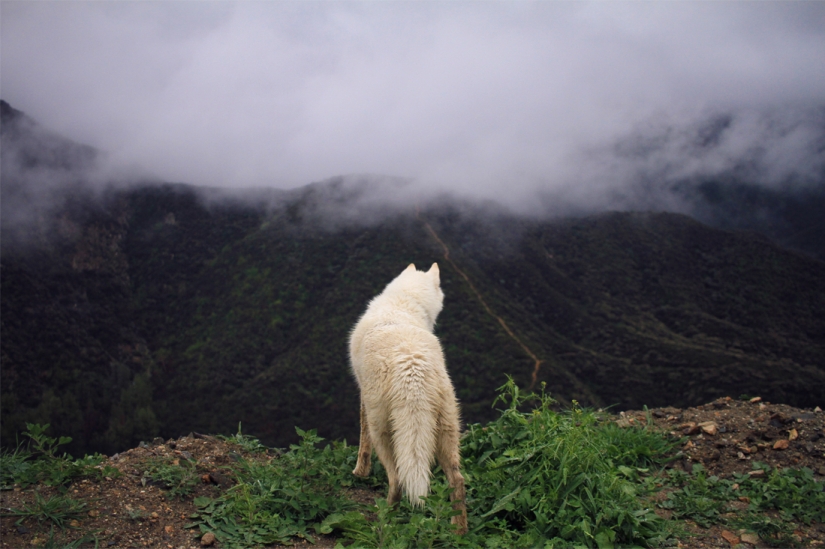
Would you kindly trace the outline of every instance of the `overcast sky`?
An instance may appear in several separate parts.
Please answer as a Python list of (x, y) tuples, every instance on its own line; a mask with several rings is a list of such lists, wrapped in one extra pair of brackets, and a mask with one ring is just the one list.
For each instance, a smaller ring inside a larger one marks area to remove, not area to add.
[(822, 173), (825, 90), (825, 2), (539, 2), (16, 2), (2, 1), (1, 97), (54, 131), (109, 152), (119, 162), (143, 166), (166, 180), (225, 187), (266, 186), (289, 188), (341, 174), (374, 173), (415, 178), (422, 186), (445, 188), (513, 203), (526, 200), (534, 190), (569, 188), (582, 195), (597, 193), (643, 173), (667, 178), (719, 172), (756, 155), (762, 167), (756, 178), (770, 185), (790, 176), (812, 177)]

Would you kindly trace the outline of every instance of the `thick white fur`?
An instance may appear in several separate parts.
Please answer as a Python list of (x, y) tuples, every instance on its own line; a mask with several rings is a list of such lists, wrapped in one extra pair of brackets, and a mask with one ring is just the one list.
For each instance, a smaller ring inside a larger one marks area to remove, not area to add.
[(467, 532), (464, 481), (459, 469), (459, 411), (453, 387), (448, 376), (440, 343), (432, 331), (443, 302), (438, 266), (434, 263), (428, 272), (417, 271), (412, 263), (370, 302), (366, 311), (352, 331), (350, 342), (351, 365), (361, 391), (361, 436), (358, 461), (353, 474), (364, 476), (369, 475), (372, 445), (387, 472), (390, 483), (388, 501), (395, 504), (404, 490), (413, 505), (422, 505), (421, 497), (428, 495), (432, 462), (437, 459), (446, 473), (453, 491), (454, 508), (463, 513), (452, 518), (461, 533)]

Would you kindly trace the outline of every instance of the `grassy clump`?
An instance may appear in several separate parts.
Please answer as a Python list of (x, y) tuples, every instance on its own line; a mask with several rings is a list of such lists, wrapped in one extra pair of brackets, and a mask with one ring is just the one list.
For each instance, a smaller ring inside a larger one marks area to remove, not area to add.
[[(470, 518), (470, 531), (488, 546), (515, 547), (605, 547), (642, 545), (662, 541), (667, 535), (664, 521), (643, 503), (644, 487), (637, 480), (644, 467), (665, 461), (667, 454), (675, 445), (658, 433), (645, 429), (619, 429), (613, 422), (601, 424), (596, 413), (576, 407), (565, 413), (551, 411), (552, 399), (544, 395), (524, 398), (513, 381), (508, 381), (498, 399), (509, 404), (499, 418), (485, 426), (471, 425), (462, 445), (471, 508), (475, 511)], [(529, 398), (535, 398), (535, 407), (528, 413), (519, 409)]]
[[(294, 537), (313, 539), (312, 533), (327, 533), (331, 531), (328, 519), (355, 508), (356, 504), (346, 498), (343, 489), (357, 481), (350, 472), (354, 466), (355, 452), (344, 444), (336, 444), (319, 447), (322, 440), (314, 431), (305, 431), (295, 428), (302, 440), (280, 456), (270, 461), (240, 458), (232, 467), (237, 484), (217, 498), (197, 497), (194, 502), (198, 510), (190, 527), (198, 527), (203, 532), (212, 531), (224, 547), (251, 547), (275, 543), (287, 543)], [(236, 442), (245, 447), (258, 447), (259, 443), (254, 439), (240, 437)]]
[(151, 458), (146, 461), (144, 475), (141, 480), (144, 486), (150, 482), (158, 485), (165, 489), (167, 497), (171, 499), (176, 497), (183, 499), (192, 493), (201, 482), (196, 466), (196, 461), (184, 458), (179, 459), (157, 458)]
[(20, 445), (12, 452), (3, 451), (0, 455), (0, 489), (10, 489), (15, 485), (25, 488), (30, 485), (41, 483), (64, 490), (67, 484), (78, 478), (100, 478), (120, 475), (116, 468), (104, 464), (107, 458), (100, 454), (87, 455), (77, 460), (65, 453), (58, 455), (58, 448), (71, 442), (71, 437), (52, 438), (46, 434), (50, 424), (43, 425), (27, 423), (27, 431), (23, 434), (30, 439), (27, 445)]
[(8, 513), (4, 513), (5, 516), (13, 516), (20, 517), (15, 524), (19, 525), (28, 518), (33, 518), (40, 522), (49, 521), (63, 529), (71, 520), (79, 518), (86, 512), (86, 504), (75, 500), (64, 495), (57, 495), (45, 498), (35, 491), (35, 500), (31, 506), (26, 505), (21, 508), (11, 508)]

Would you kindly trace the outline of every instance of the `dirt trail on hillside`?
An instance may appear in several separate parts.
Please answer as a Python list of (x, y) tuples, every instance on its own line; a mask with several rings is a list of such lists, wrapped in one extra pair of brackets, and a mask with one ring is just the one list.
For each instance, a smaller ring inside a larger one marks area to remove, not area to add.
[(515, 334), (503, 318), (495, 314), (485, 301), (481, 294), (475, 287), (466, 273), (458, 267), (454, 261), (450, 258), (450, 250), (429, 223), (417, 211), (417, 217), (422, 223), (433, 238), (440, 246), (443, 251), (444, 258), (453, 268), (467, 283), (470, 288), (487, 313), (499, 323), (505, 331), (522, 349), (534, 362), (534, 366), (531, 377), (531, 383), (528, 389), (533, 391), (542, 362)]
[[(531, 372), (531, 382), (526, 389), (534, 392), (540, 370), (544, 362), (519, 338), (502, 317), (494, 313), (485, 300), (480, 292), (471, 281), (469, 277), (451, 258), (449, 248), (432, 227), (417, 211), (416, 215), (419, 220), (442, 249), (444, 258), (466, 282), (471, 290), (488, 314), (498, 322), (511, 339), (513, 339), (534, 362), (533, 368)], [(591, 402), (598, 404), (599, 400), (590, 388), (564, 367), (556, 364), (555, 369), (563, 375), (579, 390), (590, 398)]]

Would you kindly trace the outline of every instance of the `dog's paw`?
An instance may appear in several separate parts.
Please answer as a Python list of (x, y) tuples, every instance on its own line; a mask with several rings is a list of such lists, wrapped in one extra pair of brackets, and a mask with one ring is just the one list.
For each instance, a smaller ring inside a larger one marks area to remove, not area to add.
[(360, 477), (365, 478), (369, 476), (369, 470), (368, 468), (356, 467), (352, 472), (354, 475)]

